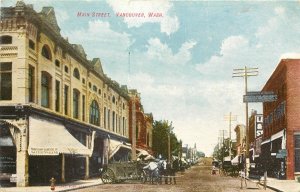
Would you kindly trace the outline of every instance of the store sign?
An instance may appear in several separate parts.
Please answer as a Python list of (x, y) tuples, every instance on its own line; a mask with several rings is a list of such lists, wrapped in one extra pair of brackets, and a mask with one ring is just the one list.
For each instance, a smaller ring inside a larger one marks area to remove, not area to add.
[(243, 101), (244, 103), (249, 102), (247, 103), (252, 102), (272, 102), (277, 100), (277, 95), (276, 95), (272, 92), (247, 92), (247, 94), (243, 96)]
[(54, 155), (59, 155), (58, 149), (56, 148), (34, 148), (32, 147), (28, 149), (30, 155), (51, 155), (49, 156)]
[(285, 157), (287, 156), (287, 150), (285, 149), (281, 149), (283, 150), (279, 150), (279, 154), (280, 154)]

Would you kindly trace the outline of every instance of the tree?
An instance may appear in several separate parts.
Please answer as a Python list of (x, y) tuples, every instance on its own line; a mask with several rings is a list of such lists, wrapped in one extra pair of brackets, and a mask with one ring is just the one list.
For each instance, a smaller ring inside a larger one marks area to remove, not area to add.
[(163, 158), (166, 159), (168, 158), (168, 134), (170, 134), (170, 142), (171, 154), (176, 155), (178, 155), (180, 151), (181, 148), (180, 143), (177, 138), (175, 134), (175, 133), (172, 132), (172, 123), (168, 123), (170, 122), (166, 120), (162, 120), (158, 121), (154, 121), (153, 126), (153, 142), (152, 149), (154, 153), (154, 156), (159, 157), (157, 156), (162, 155)]

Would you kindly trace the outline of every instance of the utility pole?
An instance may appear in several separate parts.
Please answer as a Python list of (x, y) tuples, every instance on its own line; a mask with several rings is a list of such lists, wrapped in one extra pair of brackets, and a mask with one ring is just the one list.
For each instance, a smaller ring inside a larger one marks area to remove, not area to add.
[[(245, 95), (247, 95), (248, 89), (247, 85), (248, 81), (248, 77), (253, 76), (257, 76), (258, 74), (258, 68), (249, 68), (245, 66), (244, 68), (234, 69), (233, 68), (233, 73), (232, 77), (243, 77), (244, 79), (245, 91)], [(247, 163), (247, 158), (249, 158), (249, 133), (248, 110), (248, 102), (245, 102), (245, 111), (246, 111), (245, 115), (246, 119), (245, 118), (246, 124), (246, 152), (245, 157), (246, 155), (246, 161)], [(246, 162), (245, 168), (245, 178), (247, 175), (248, 167)]]
[(226, 132), (226, 130), (220, 130), (219, 135), (220, 133), (220, 141), (221, 139), (220, 143), (221, 149), (221, 154), (222, 160), (221, 161), (223, 165), (224, 159), (224, 155), (225, 157), (224, 152), (225, 154), (224, 148), (225, 144), (224, 146), (224, 139)]
[(230, 158), (232, 156), (231, 151), (231, 123), (232, 121), (236, 121), (237, 120), (237, 116), (236, 115), (232, 115), (231, 111), (229, 114), (230, 115), (225, 115), (224, 118), (226, 121), (229, 121), (229, 145), (228, 143), (229, 149), (229, 154)]
[(171, 146), (170, 139), (170, 135), (173, 129), (172, 125), (172, 121), (170, 125), (169, 124), (168, 137), (168, 163), (171, 163)]
[(131, 156), (132, 154), (132, 159), (133, 161), (137, 160), (136, 153), (136, 95), (133, 95), (132, 100), (132, 152)]

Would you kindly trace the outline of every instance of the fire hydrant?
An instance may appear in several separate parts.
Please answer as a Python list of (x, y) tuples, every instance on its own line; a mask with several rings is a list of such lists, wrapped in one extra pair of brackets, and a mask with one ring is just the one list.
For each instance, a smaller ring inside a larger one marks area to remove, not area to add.
[(55, 184), (56, 180), (52, 177), (50, 180), (50, 188), (53, 192), (55, 189)]

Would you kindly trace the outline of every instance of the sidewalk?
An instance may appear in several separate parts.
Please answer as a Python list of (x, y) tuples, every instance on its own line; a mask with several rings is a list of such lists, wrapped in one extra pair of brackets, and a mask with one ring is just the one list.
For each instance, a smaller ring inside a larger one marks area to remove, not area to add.
[(276, 191), (281, 192), (300, 192), (300, 183), (295, 180), (278, 180), (280, 179), (270, 178), (268, 176), (267, 181), (267, 187)]
[[(300, 192), (300, 183), (295, 180), (281, 180), (273, 178), (268, 177), (267, 180), (267, 188), (271, 189), (278, 192)], [(247, 178), (248, 181), (257, 183), (259, 181), (257, 180)], [(263, 187), (264, 185), (264, 181), (262, 177), (259, 184)]]
[[(79, 189), (89, 187), (103, 184), (102, 180), (99, 177), (98, 179), (80, 180), (63, 184), (56, 185), (55, 192), (61, 192), (70, 191), (75, 189)], [(0, 188), (0, 192), (51, 192), (50, 185), (48, 186), (39, 186), (21, 187), (4, 187)]]

